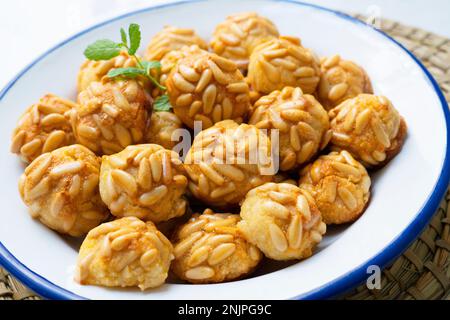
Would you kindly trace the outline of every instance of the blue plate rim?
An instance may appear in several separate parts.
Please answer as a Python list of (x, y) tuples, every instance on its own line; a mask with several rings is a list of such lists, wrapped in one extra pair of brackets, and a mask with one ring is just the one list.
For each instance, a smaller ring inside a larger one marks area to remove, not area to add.
[[(290, 3), (332, 13), (341, 18), (369, 28), (379, 33), (395, 44), (407, 53), (421, 69), (433, 88), (439, 99), (444, 113), (447, 131), (446, 152), (441, 172), (434, 189), (414, 219), (403, 232), (379, 253), (361, 265), (336, 279), (320, 287), (290, 299), (307, 299), (311, 300), (331, 298), (351, 289), (366, 279), (367, 275), (366, 270), (369, 265), (378, 265), (381, 269), (402, 253), (416, 238), (427, 224), (437, 209), (448, 187), (450, 179), (450, 148), (449, 144), (450, 136), (450, 112), (444, 96), (435, 79), (415, 55), (397, 41), (382, 31), (370, 25), (344, 13), (317, 5), (294, 0), (271, 0), (269, 1)], [(44, 278), (31, 270), (22, 263), (0, 242), (0, 264), (26, 286), (44, 298), (57, 300), (66, 299), (87, 299), (61, 287)], [(187, 3), (202, 2), (207, 0), (182, 0), (178, 1), (151, 6), (120, 15), (89, 27), (71, 36), (52, 47), (39, 56), (24, 68), (0, 91), (0, 101), (22, 76), (37, 63), (54, 51), (82, 35), (109, 23), (141, 13), (168, 7), (173, 7)]]

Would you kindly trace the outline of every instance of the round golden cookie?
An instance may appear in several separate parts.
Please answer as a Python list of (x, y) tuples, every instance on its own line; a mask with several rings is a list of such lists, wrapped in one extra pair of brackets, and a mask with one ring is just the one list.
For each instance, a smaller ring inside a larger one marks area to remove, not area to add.
[(229, 207), (239, 203), (250, 189), (272, 180), (274, 172), (270, 138), (254, 126), (246, 124), (238, 124), (230, 119), (215, 124), (212, 128), (201, 131), (195, 138), (191, 148), (185, 158), (185, 168), (190, 179), (189, 189), (194, 196), (204, 202), (217, 207)]
[(261, 44), (256, 47), (250, 57), (248, 77), (253, 89), (262, 93), (268, 94), (276, 90), (280, 90), (287, 86), (300, 87), (304, 93), (311, 94), (315, 91), (320, 79), (319, 61), (311, 50), (307, 49), (302, 46), (299, 38), (293, 37), (281, 36)]
[(75, 141), (70, 122), (65, 115), (70, 110), (75, 107), (75, 103), (52, 94), (47, 94), (40, 99), (38, 103), (31, 105), (22, 115), (18, 121), (12, 135), (11, 151), (19, 155), (24, 162), (29, 163), (43, 153), (48, 152), (63, 146), (73, 144)]
[(225, 119), (231, 119), (241, 123), (250, 106), (249, 87), (241, 73), (234, 62), (212, 53), (206, 53), (195, 55), (190, 55), (180, 60), (172, 69), (165, 83), (174, 112), (181, 120), (184, 124), (191, 128), (194, 128), (194, 121), (199, 121), (204, 129), (211, 127), (213, 124)]
[[(207, 54), (208, 52), (199, 48), (199, 46), (195, 45), (185, 46), (179, 49), (171, 51), (164, 55), (160, 62), (161, 63), (161, 67), (159, 75), (157, 75), (159, 78), (159, 83), (164, 86), (172, 68), (178, 63), (178, 61), (189, 56)], [(157, 97), (164, 93), (160, 88), (156, 87), (152, 89), (152, 97)]]
[(72, 110), (70, 117), (72, 126), (77, 142), (87, 147), (98, 154), (112, 154), (120, 151), (130, 144), (136, 144), (143, 141), (147, 123), (148, 113), (152, 104), (151, 98), (136, 80), (107, 80), (105, 77), (102, 82), (92, 82), (87, 89), (81, 92), (78, 96), (79, 105)]
[(239, 229), (251, 243), (255, 244), (267, 257), (277, 260), (303, 259), (311, 256), (314, 248), (322, 239), (322, 235), (326, 232), (326, 225), (322, 221), (321, 214), (309, 192), (289, 183), (267, 183), (248, 192), (242, 204), (240, 215), (243, 220), (237, 224)]
[(119, 68), (136, 67), (136, 60), (123, 50), (118, 56), (108, 60), (98, 60), (100, 61), (86, 60), (81, 66), (78, 74), (77, 81), (77, 86), (78, 92), (85, 90), (91, 82), (99, 82), (109, 71), (113, 69)]
[(315, 161), (303, 169), (300, 173), (299, 187), (308, 190), (314, 198), (319, 209), (322, 214), (323, 221), (327, 224), (338, 224), (350, 222), (356, 220), (364, 211), (367, 206), (370, 196), (370, 192), (371, 180), (364, 166), (357, 161), (346, 151), (341, 151), (340, 153), (336, 152), (321, 156)]
[(170, 112), (162, 111), (152, 112), (148, 126), (146, 135), (146, 139), (148, 143), (156, 144), (160, 145), (166, 149), (172, 150), (175, 145), (179, 143), (176, 139), (178, 139), (178, 135), (174, 134), (177, 130), (183, 128), (182, 123), (178, 117), (174, 113)]
[(115, 217), (134, 216), (147, 221), (158, 222), (185, 214), (187, 202), (183, 196), (186, 190), (188, 181), (184, 174), (183, 165), (177, 154), (155, 144), (142, 144), (129, 146), (119, 153), (102, 157), (100, 176), (100, 192), (102, 199)]
[(237, 223), (240, 219), (239, 215), (235, 214), (221, 213), (215, 213), (210, 209), (206, 209), (203, 214), (195, 214), (187, 223), (180, 226), (175, 233), (173, 240), (175, 260), (173, 262), (171, 267), (174, 273), (180, 278), (192, 283), (216, 283), (233, 280), (248, 275), (258, 264), (262, 260), (262, 255), (257, 247), (247, 242), (237, 228)]
[(254, 12), (246, 12), (228, 16), (225, 21), (217, 25), (210, 44), (213, 51), (219, 55), (234, 61), (241, 70), (246, 70), (248, 66), (250, 56), (253, 50), (258, 44), (279, 36), (277, 28), (269, 19), (261, 16)]
[(75, 236), (83, 235), (106, 219), (109, 214), (106, 207), (100, 198), (98, 189), (100, 165), (100, 159), (86, 147), (76, 144), (57, 149), (51, 152), (43, 154), (34, 160), (25, 170), (19, 181), (19, 191), (23, 201), (28, 207), (32, 217), (40, 220), (43, 224), (60, 233)]
[(339, 55), (335, 55), (330, 57), (325, 57), (321, 59), (321, 76), (318, 88), (318, 94), (319, 100), (326, 109), (329, 110), (338, 105), (345, 100), (352, 98), (362, 93), (373, 93), (371, 82), (367, 74), (363, 68), (351, 61), (341, 59)]
[(180, 28), (172, 26), (166, 26), (152, 38), (146, 50), (144, 57), (145, 60), (150, 61), (154, 60), (161, 61), (167, 53), (180, 49), (185, 46), (197, 45), (200, 48), (206, 50), (208, 49), (208, 45), (202, 38), (197, 35), (193, 29), (185, 28)]
[(329, 111), (330, 123), (333, 134), (331, 140), (331, 145), (334, 150), (339, 150), (343, 149), (349, 151), (354, 157), (362, 162), (365, 166), (372, 167), (384, 165), (399, 152), (403, 144), (407, 132), (406, 124), (404, 120), (386, 97), (367, 94), (361, 94), (356, 97), (345, 101), (336, 107)]
[(173, 247), (167, 238), (160, 232), (156, 228), (152, 222), (144, 222), (135, 217), (125, 217), (101, 225), (90, 231), (81, 246), (79, 253), (74, 280), (84, 285), (97, 285), (109, 287), (132, 287), (137, 286), (142, 290), (160, 286), (165, 282), (173, 255)]
[(306, 162), (316, 155), (318, 151), (325, 147), (331, 137), (328, 114), (312, 95), (303, 95), (302, 91), (299, 87), (295, 88), (291, 87), (286, 87), (279, 91), (277, 90), (266, 96), (261, 97), (253, 106), (249, 123), (261, 129), (268, 129), (269, 131), (278, 130), (278, 135), (280, 162), (280, 170), (285, 171), (290, 170)]

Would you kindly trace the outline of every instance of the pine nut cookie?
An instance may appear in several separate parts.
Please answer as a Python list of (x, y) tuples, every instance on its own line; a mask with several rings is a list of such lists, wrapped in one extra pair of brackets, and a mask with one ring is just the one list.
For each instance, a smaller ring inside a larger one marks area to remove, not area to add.
[(358, 160), (362, 162), (366, 167), (379, 167), (385, 164), (391, 159), (400, 151), (406, 136), (407, 127), (404, 120), (386, 97), (367, 94), (361, 94), (356, 97), (345, 101), (336, 107), (329, 111), (331, 128), (333, 132), (331, 143), (333, 150), (347, 150)]
[(248, 66), (250, 56), (253, 50), (258, 44), (279, 36), (277, 28), (269, 19), (261, 16), (254, 12), (245, 12), (228, 16), (225, 21), (217, 25), (210, 44), (213, 51), (219, 55), (235, 62), (241, 70), (246, 70)]
[(45, 152), (49, 152), (63, 146), (73, 144), (75, 140), (69, 120), (65, 113), (75, 107), (75, 103), (52, 94), (47, 94), (40, 99), (38, 103), (31, 105), (23, 114), (18, 121), (17, 125), (13, 132), (11, 147), (11, 152), (18, 154), (24, 162), (29, 163)]
[(273, 179), (273, 161), (271, 153), (271, 142), (265, 133), (254, 126), (246, 124), (238, 124), (231, 120), (226, 120), (216, 124), (212, 127), (199, 133), (195, 138), (191, 147), (185, 159), (185, 166), (189, 179), (189, 190), (196, 198), (212, 206), (221, 207), (230, 207), (238, 204), (249, 190)]
[(286, 36), (282, 36), (263, 43), (256, 47), (250, 57), (249, 70), (247, 75), (252, 86), (256, 91), (263, 93), (268, 94), (276, 90), (280, 90), (287, 86), (300, 87), (305, 94), (311, 94), (315, 91), (320, 79), (319, 61), (312, 51), (303, 47), (299, 38)]
[(266, 96), (261, 97), (255, 104), (251, 111), (249, 123), (261, 129), (278, 130), (279, 136), (280, 170), (284, 171), (291, 170), (308, 161), (327, 145), (332, 133), (329, 129), (329, 119), (327, 113), (312, 95), (303, 95), (302, 91), (299, 87), (295, 88), (291, 87), (286, 87), (279, 91), (277, 90)]
[(100, 61), (86, 60), (81, 66), (77, 78), (77, 85), (78, 93), (83, 91), (93, 82), (99, 82), (103, 77), (107, 75), (109, 71), (113, 69), (119, 68), (136, 67), (136, 62), (134, 58), (128, 55), (128, 52), (122, 51), (118, 56), (113, 58), (109, 60), (98, 60)]
[(203, 214), (195, 214), (187, 223), (180, 226), (176, 232), (173, 240), (175, 260), (173, 262), (171, 268), (178, 277), (192, 283), (216, 283), (233, 280), (248, 275), (258, 264), (262, 260), (262, 255), (258, 248), (248, 242), (237, 229), (237, 223), (240, 219), (239, 215), (226, 213), (215, 213), (210, 209), (206, 209)]
[(125, 217), (101, 225), (90, 231), (82, 244), (79, 253), (74, 280), (84, 285), (97, 285), (109, 287), (138, 287), (143, 290), (160, 286), (165, 282), (173, 255), (173, 247), (167, 238), (160, 232), (156, 228), (152, 222), (144, 222), (135, 217)]
[(179, 142), (175, 140), (177, 137), (176, 135), (172, 136), (177, 129), (181, 129), (183, 127), (181, 121), (175, 114), (171, 112), (162, 111), (152, 112), (148, 126), (146, 135), (146, 139), (148, 143), (156, 144), (160, 145), (166, 149), (172, 150), (175, 145)]
[(322, 221), (321, 214), (309, 192), (289, 183), (267, 183), (248, 192), (242, 204), (240, 213), (242, 221), (238, 223), (238, 228), (250, 242), (254, 244), (269, 258), (279, 260), (304, 259), (311, 256), (314, 248), (321, 240), (326, 231), (326, 225)]
[(174, 112), (187, 127), (194, 128), (194, 121), (200, 121), (203, 129), (210, 128), (213, 124), (226, 119), (231, 119), (237, 122), (242, 122), (250, 106), (249, 87), (242, 74), (238, 69), (236, 64), (232, 61), (212, 53), (206, 53), (198, 55), (191, 55), (179, 60), (177, 64), (173, 67), (165, 83)]
[(185, 46), (197, 45), (200, 48), (206, 50), (208, 49), (208, 45), (202, 38), (197, 35), (193, 29), (185, 28), (180, 28), (172, 26), (166, 26), (152, 38), (146, 50), (144, 57), (144, 59), (150, 61), (155, 60), (159, 61), (163, 59), (165, 55), (172, 51), (178, 50)]
[(84, 146), (75, 144), (57, 149), (43, 154), (34, 160), (25, 170), (19, 181), (19, 191), (22, 199), (27, 206), (32, 217), (38, 219), (46, 226), (63, 234), (74, 236), (79, 236), (83, 235), (106, 219), (109, 214), (106, 207), (100, 198), (98, 189), (100, 165), (100, 159), (91, 151)]
[(315, 161), (303, 169), (300, 174), (299, 187), (308, 190), (314, 198), (319, 209), (322, 214), (323, 221), (327, 224), (339, 224), (351, 222), (357, 219), (364, 211), (368, 204), (370, 193), (371, 180), (364, 166), (357, 161), (346, 151), (341, 151), (340, 153), (336, 152), (321, 156)]
[[(183, 46), (182, 48), (168, 52), (164, 56), (160, 61), (161, 65), (160, 74), (155, 76), (159, 77), (159, 83), (164, 86), (165, 86), (168, 77), (173, 67), (177, 64), (179, 60), (190, 56), (207, 54), (208, 52), (202, 49), (196, 45), (189, 46)], [(157, 97), (164, 93), (160, 88), (156, 87), (152, 89), (152, 97)]]
[(326, 109), (329, 110), (335, 107), (345, 100), (352, 98), (362, 93), (373, 93), (371, 82), (367, 74), (364, 69), (353, 62), (348, 60), (343, 60), (338, 54), (330, 57), (325, 57), (321, 59), (321, 76), (318, 88), (318, 94), (319, 100)]
[(116, 154), (102, 157), (102, 162), (100, 174), (100, 192), (102, 199), (115, 217), (134, 216), (144, 220), (155, 222), (165, 221), (171, 218), (180, 216), (185, 213), (187, 203), (184, 197), (188, 181), (185, 175), (182, 162), (176, 153), (155, 144), (143, 144), (130, 146)]
[(137, 81), (132, 79), (124, 80), (120, 80), (103, 78), (102, 82), (92, 82), (87, 89), (81, 92), (78, 96), (79, 105), (71, 111), (70, 117), (72, 126), (77, 142), (87, 147), (97, 154), (111, 154), (119, 152), (129, 145), (143, 142), (147, 123), (148, 113), (152, 105), (152, 99)]

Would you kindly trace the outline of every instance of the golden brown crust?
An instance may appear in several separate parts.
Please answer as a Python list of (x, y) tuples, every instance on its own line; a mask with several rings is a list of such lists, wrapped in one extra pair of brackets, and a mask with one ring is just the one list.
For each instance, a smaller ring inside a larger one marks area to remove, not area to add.
[(225, 120), (208, 129), (201, 132), (196, 136), (190, 149), (185, 159), (185, 168), (189, 177), (189, 190), (199, 200), (210, 205), (223, 208), (228, 208), (239, 203), (250, 189), (272, 180), (274, 172), (270, 139), (260, 130), (254, 126), (246, 124), (238, 124), (231, 120)]
[[(155, 77), (159, 76), (159, 81), (161, 85), (165, 86), (166, 81), (173, 67), (182, 59), (190, 56), (206, 54), (207, 52), (206, 50), (200, 49), (200, 47), (196, 45), (191, 45), (189, 46), (184, 46), (179, 49), (168, 52), (164, 56), (160, 61), (161, 65), (161, 69), (159, 74), (154, 74)], [(164, 93), (162, 90), (157, 87), (153, 88), (151, 93), (154, 98), (158, 97)]]
[(386, 160), (382, 163), (380, 163), (379, 167), (381, 167), (385, 165), (400, 152), (402, 148), (407, 135), (407, 125), (403, 117), (401, 117), (399, 130), (397, 135), (395, 139), (392, 142), (391, 146), (386, 152)]
[(144, 56), (145, 60), (150, 61), (154, 60), (159, 61), (163, 59), (165, 55), (173, 51), (178, 50), (185, 46), (197, 45), (200, 48), (205, 50), (209, 49), (207, 43), (201, 38), (197, 35), (193, 29), (185, 28), (180, 28), (172, 26), (166, 26), (152, 38), (147, 48)]
[(308, 191), (288, 183), (268, 183), (250, 190), (242, 204), (240, 215), (243, 219), (238, 225), (239, 229), (251, 243), (255, 244), (267, 257), (277, 260), (303, 259), (311, 256), (314, 248), (321, 240), (326, 230), (326, 226), (322, 221), (321, 213), (317, 207), (313, 198)]
[(109, 208), (114, 216), (120, 217), (127, 216), (135, 216), (146, 221), (159, 222), (183, 215), (186, 209), (187, 202), (184, 196), (188, 181), (185, 175), (183, 164), (175, 152), (167, 150), (157, 144), (143, 144), (129, 146), (119, 153), (109, 156), (103, 156), (100, 175), (100, 192), (102, 199)]
[(213, 124), (226, 119), (231, 119), (237, 122), (242, 122), (247, 112), (250, 105), (249, 88), (242, 75), (234, 62), (212, 53), (205, 53), (202, 54), (190, 55), (180, 60), (172, 69), (165, 83), (167, 87), (168, 93), (174, 112), (187, 127), (194, 128), (194, 121), (201, 122), (203, 130), (212, 126)]
[(57, 149), (51, 152), (43, 154), (34, 160), (26, 169), (19, 182), (19, 189), (22, 199), (28, 207), (32, 217), (38, 219), (48, 227), (61, 233), (73, 236), (79, 236), (83, 235), (106, 219), (109, 214), (99, 195), (98, 188), (100, 160), (97, 156), (85, 147), (80, 145), (73, 145)]
[(347, 223), (356, 220), (364, 211), (370, 199), (370, 190), (371, 180), (364, 166), (357, 161), (346, 151), (342, 151), (339, 153), (335, 152), (321, 156), (311, 164), (306, 167), (300, 172), (299, 187), (308, 190), (314, 198), (318, 207), (322, 214), (323, 220), (326, 224), (338, 224)]
[(367, 167), (375, 168), (384, 164), (396, 154), (399, 150), (406, 134), (406, 125), (404, 121), (392, 104), (386, 97), (367, 94), (360, 94), (354, 98), (346, 100), (336, 107), (329, 111), (332, 132), (331, 145), (332, 150), (347, 150)]
[(261, 260), (262, 256), (261, 252), (253, 245), (246, 241), (237, 228), (237, 224), (240, 220), (239, 215), (226, 213), (214, 213), (211, 209), (206, 209), (202, 215), (196, 214), (186, 223), (180, 226), (175, 233), (173, 238), (175, 259), (172, 264), (172, 269), (177, 276), (182, 279), (192, 283), (215, 283), (233, 280), (243, 277), (251, 273)]
[(312, 51), (303, 47), (299, 38), (285, 36), (281, 36), (256, 46), (250, 58), (249, 70), (247, 76), (254, 90), (263, 93), (268, 94), (275, 90), (280, 90), (287, 86), (300, 87), (304, 93), (311, 94), (315, 91), (320, 79), (319, 61)]
[(119, 55), (109, 60), (99, 60), (101, 61), (86, 60), (81, 66), (78, 74), (77, 81), (77, 85), (78, 93), (84, 90), (89, 86), (91, 82), (99, 82), (103, 77), (107, 75), (109, 71), (113, 69), (119, 68), (136, 67), (136, 61), (133, 57), (129, 56), (127, 52), (121, 51)]
[(47, 94), (40, 99), (38, 103), (32, 105), (22, 114), (12, 135), (11, 152), (18, 154), (23, 161), (27, 163), (31, 162), (43, 153), (52, 151), (60, 147), (73, 144), (75, 140), (70, 122), (66, 115), (77, 105), (73, 102), (62, 98), (52, 94)]
[(170, 263), (173, 258), (173, 248), (168, 239), (156, 229), (152, 222), (145, 223), (134, 217), (126, 217), (103, 224), (89, 232), (80, 249), (75, 276), (75, 280), (81, 284), (99, 285), (110, 287), (130, 287), (137, 286), (142, 290), (161, 286), (167, 277)]
[(132, 79), (126, 80), (119, 80), (103, 78), (102, 82), (91, 82), (87, 89), (81, 92), (78, 96), (79, 105), (71, 111), (70, 117), (72, 126), (77, 142), (84, 145), (99, 155), (106, 154), (112, 154), (120, 151), (130, 144), (137, 144), (143, 141), (149, 112), (152, 102), (151, 98), (137, 81)]
[(321, 77), (317, 92), (318, 97), (325, 109), (329, 110), (338, 105), (345, 100), (352, 98), (362, 93), (373, 93), (371, 82), (365, 70), (358, 65), (351, 61), (340, 59), (342, 58), (338, 55), (321, 58)]
[(246, 70), (248, 66), (250, 56), (254, 48), (261, 43), (269, 40), (279, 35), (278, 31), (275, 25), (268, 19), (259, 15), (254, 12), (245, 12), (228, 16), (225, 21), (217, 25), (210, 44), (213, 51), (219, 55), (234, 61), (242, 71)]
[(178, 130), (182, 128), (182, 123), (180, 119), (172, 112), (161, 111), (157, 111), (152, 113), (150, 120), (147, 127), (146, 138), (148, 143), (156, 144), (160, 145), (166, 149), (171, 150), (180, 142), (174, 140), (179, 137), (174, 133)]
[(327, 145), (332, 133), (329, 129), (329, 119), (327, 113), (312, 95), (303, 95), (302, 91), (299, 87), (295, 88), (291, 87), (286, 87), (279, 91), (274, 91), (269, 95), (261, 97), (254, 105), (251, 111), (250, 116), (249, 123), (261, 129), (268, 129), (270, 133), (274, 130), (278, 130), (279, 151), (280, 159), (280, 170), (285, 171), (291, 170), (308, 161)]

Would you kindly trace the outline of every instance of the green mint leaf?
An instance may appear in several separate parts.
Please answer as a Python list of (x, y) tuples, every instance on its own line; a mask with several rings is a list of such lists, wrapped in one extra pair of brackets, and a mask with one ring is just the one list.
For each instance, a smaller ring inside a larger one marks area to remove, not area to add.
[[(153, 78), (153, 76), (151, 72), (152, 69), (156, 69), (157, 71), (157, 78), (158, 78), (160, 73), (161, 67), (161, 63), (158, 61), (142, 61), (141, 63), (145, 69), (146, 72), (149, 77)], [(159, 86), (159, 82), (158, 85), (156, 86)]]
[(158, 61), (143, 61), (141, 62), (145, 69), (146, 69), (147, 73), (149, 73), (151, 69), (155, 69), (160, 70), (161, 68), (161, 63)]
[(170, 104), (169, 98), (168, 95), (164, 95), (160, 96), (154, 101), (153, 108), (156, 111), (169, 111), (172, 107)]
[(128, 41), (127, 40), (127, 36), (125, 31), (122, 27), (120, 30), (122, 43), (125, 46), (127, 46)]
[[(163, 91), (165, 91), (166, 87), (161, 85), (155, 78), (154, 76), (156, 76), (156, 78), (159, 78), (160, 71), (161, 67), (161, 65), (159, 61), (141, 61), (141, 64), (145, 70), (147, 76), (152, 83), (157, 87)], [(155, 69), (158, 71), (156, 75), (151, 73), (151, 69)]]
[(128, 78), (136, 78), (137, 76), (144, 75), (145, 77), (145, 71), (141, 69), (137, 68), (130, 67), (128, 68), (119, 68), (110, 70), (107, 75), (111, 78), (120, 76)]
[(138, 24), (130, 24), (128, 32), (130, 41), (129, 51), (127, 52), (131, 55), (134, 55), (140, 46), (141, 36), (140, 28)]
[(119, 55), (121, 50), (120, 44), (118, 44), (110, 40), (106, 39), (101, 39), (103, 40), (98, 40), (90, 45), (85, 49), (84, 54), (87, 59), (96, 61), (101, 60), (108, 60), (115, 57)]

